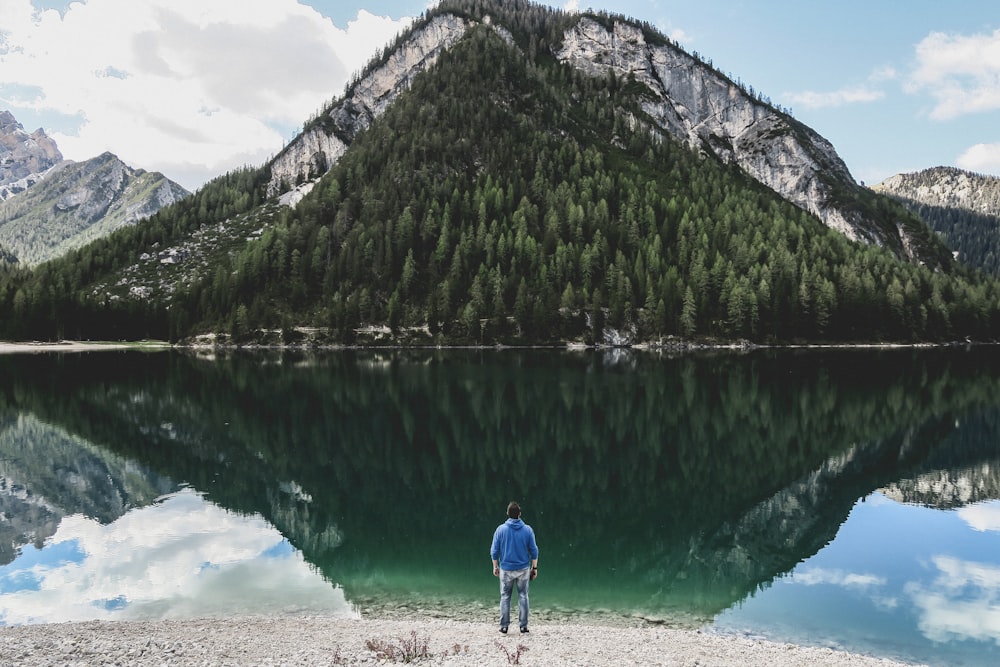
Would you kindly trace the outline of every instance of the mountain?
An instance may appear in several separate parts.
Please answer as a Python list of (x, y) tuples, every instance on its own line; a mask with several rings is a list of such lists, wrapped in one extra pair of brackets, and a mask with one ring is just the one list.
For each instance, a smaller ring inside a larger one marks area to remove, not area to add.
[(54, 140), (48, 137), (41, 128), (30, 134), (26, 132), (9, 111), (0, 111), (0, 202), (23, 191), (43, 178), (46, 172), (60, 163), (63, 159)]
[(874, 186), (872, 190), (896, 198), (920, 217), (948, 243), (960, 261), (994, 275), (1000, 275), (1000, 178), (973, 173), (950, 167), (937, 167), (917, 172), (895, 175)]
[[(552, 55), (557, 61), (593, 77), (616, 76), (637, 90), (638, 105), (619, 109), (630, 123), (660, 137), (670, 136), (699, 151), (740, 167), (747, 174), (852, 239), (887, 247), (901, 257), (934, 265), (949, 263), (942, 245), (911, 217), (879, 208), (863, 187), (859, 187), (831, 143), (742, 84), (738, 84), (648, 27), (608, 16), (586, 14), (578, 18), (564, 16), (559, 26), (564, 32), (553, 39)], [(415, 76), (433, 65), (438, 58), (479, 24), (496, 25), (494, 15), (505, 18), (494, 29), (513, 47), (517, 42), (505, 26), (518, 19), (512, 14), (532, 11), (531, 5), (521, 2), (506, 6), (497, 2), (441, 2), (438, 13), (399, 42), (335, 104), (317, 118), (271, 163), (270, 195), (326, 172), (341, 157), (356, 136), (378, 119), (411, 84)], [(480, 6), (479, 14), (469, 11), (470, 6)]]
[(43, 178), (29, 189), (0, 203), (0, 246), (7, 247), (23, 264), (36, 264), (61, 255), (126, 225), (132, 225), (191, 194), (161, 174), (130, 168), (110, 152), (84, 162), (64, 162), (50, 169)]
[(685, 52), (649, 26), (606, 14), (568, 14), (520, 0), (445, 0), (388, 47), (270, 163), (223, 175), (141, 225), (121, 230), (37, 271), (0, 274), (0, 333), (9, 337), (167, 338), (186, 341), (201, 333), (236, 342), (296, 342), (442, 344), (544, 343), (653, 344), (671, 340), (831, 341), (994, 339), (1000, 331), (1000, 285), (955, 265), (950, 251), (920, 219), (894, 200), (857, 185), (828, 142), (748, 88)]
[(914, 201), (931, 206), (960, 209), (987, 216), (1000, 217), (1000, 178), (978, 174), (951, 167), (936, 167), (916, 172), (895, 175), (874, 186), (873, 190)]

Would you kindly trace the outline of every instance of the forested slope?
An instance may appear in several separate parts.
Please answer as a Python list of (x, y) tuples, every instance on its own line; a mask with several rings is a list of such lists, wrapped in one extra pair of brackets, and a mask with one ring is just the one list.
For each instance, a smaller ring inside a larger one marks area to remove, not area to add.
[(937, 167), (918, 172), (896, 175), (877, 185), (872, 189), (896, 198), (926, 222), (954, 250), (959, 261), (995, 276), (1000, 275), (1000, 179), (949, 167)]
[[(615, 108), (635, 106), (644, 91), (627, 80), (588, 77), (572, 70), (535, 64), (485, 28), (441, 58), (433, 76), (420, 77), (375, 126), (359, 137), (329, 175), (293, 213), (234, 259), (233, 272), (218, 272), (216, 283), (197, 286), (183, 306), (208, 329), (272, 327), (307, 312), (309, 321), (330, 326), (346, 341), (361, 324), (384, 323), (391, 327), (424, 326), (450, 340), (536, 342), (599, 338), (602, 321), (620, 330), (635, 329), (634, 339), (702, 335), (763, 340), (944, 338), (955, 334), (988, 336), (996, 308), (997, 288), (902, 262), (882, 249), (853, 243), (732, 168), (631, 128)], [(195, 303), (219, 304), (215, 314), (197, 310)], [(890, 210), (899, 205), (884, 198), (878, 204)]]
[[(226, 175), (141, 226), (125, 230), (30, 272), (9, 268), (0, 280), (0, 337), (185, 338), (204, 332), (225, 332), (241, 343), (262, 339), (261, 330), (280, 330), (291, 341), (296, 327), (320, 327), (330, 342), (367, 342), (357, 332), (384, 328), (387, 340), (417, 343), (653, 342), (667, 336), (762, 341), (828, 341), (993, 339), (1000, 330), (1000, 292), (996, 283), (944, 265), (933, 268), (900, 260), (889, 249), (852, 242), (734, 167), (654, 132), (638, 121), (648, 88), (629, 77), (591, 76), (553, 59), (549, 46), (567, 16), (520, 3), (504, 27), (481, 23), (420, 74), (378, 119), (352, 139), (349, 149), (297, 207), (261, 222), (259, 237), (233, 239), (232, 248), (213, 257), (213, 271), (179, 278), (154, 297), (132, 298), (124, 272), (146, 254), (243, 215), (255, 216), (266, 196), (269, 169), (247, 169)], [(900, 203), (873, 194), (863, 204), (884, 219), (908, 218)]]

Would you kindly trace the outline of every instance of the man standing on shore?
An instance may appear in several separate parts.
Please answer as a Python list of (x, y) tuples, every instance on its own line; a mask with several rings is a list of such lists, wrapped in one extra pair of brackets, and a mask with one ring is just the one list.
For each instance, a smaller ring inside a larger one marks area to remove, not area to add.
[(521, 633), (528, 633), (529, 598), (528, 594), (529, 582), (537, 576), (538, 550), (533, 529), (520, 519), (521, 509), (517, 502), (511, 501), (507, 508), (508, 519), (496, 529), (492, 540), (491, 553), (493, 568), (493, 575), (500, 578), (500, 633), (507, 633), (509, 624), (511, 597), (513, 587), (516, 583), (518, 593), (519, 624)]

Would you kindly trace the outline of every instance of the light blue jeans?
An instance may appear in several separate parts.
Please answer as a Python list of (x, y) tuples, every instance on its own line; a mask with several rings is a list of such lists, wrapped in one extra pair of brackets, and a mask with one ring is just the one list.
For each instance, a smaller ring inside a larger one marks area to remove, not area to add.
[(518, 595), (519, 627), (523, 629), (528, 626), (529, 604), (529, 595), (530, 567), (521, 570), (511, 571), (500, 570), (499, 576), (501, 597), (500, 602), (500, 627), (505, 628), (509, 627), (511, 598), (514, 585), (516, 584)]

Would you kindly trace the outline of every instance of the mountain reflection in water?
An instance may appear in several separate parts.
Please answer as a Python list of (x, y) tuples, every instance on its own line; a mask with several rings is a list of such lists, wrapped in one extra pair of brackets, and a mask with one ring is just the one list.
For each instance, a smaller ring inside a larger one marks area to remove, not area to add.
[[(882, 497), (950, 509), (1000, 497), (995, 475), (1000, 463), (1000, 352), (983, 349), (786, 351), (668, 357), (646, 354), (565, 353), (544, 351), (351, 351), (313, 355), (232, 355), (210, 360), (181, 354), (104, 353), (0, 358), (0, 502), (20, 528), (1, 533), (0, 555), (8, 561), (28, 543), (38, 546), (58, 530), (56, 518), (82, 514), (106, 525), (182, 483), (208, 497), (212, 504), (242, 516), (262, 517), (364, 613), (409, 608), (492, 620), (496, 584), (488, 570), (488, 541), (508, 499), (519, 498), (540, 539), (542, 569), (532, 600), (540, 614), (580, 616), (598, 611), (697, 626), (773, 586), (832, 541), (858, 501), (883, 488)], [(52, 435), (29, 435), (40, 424)]]

